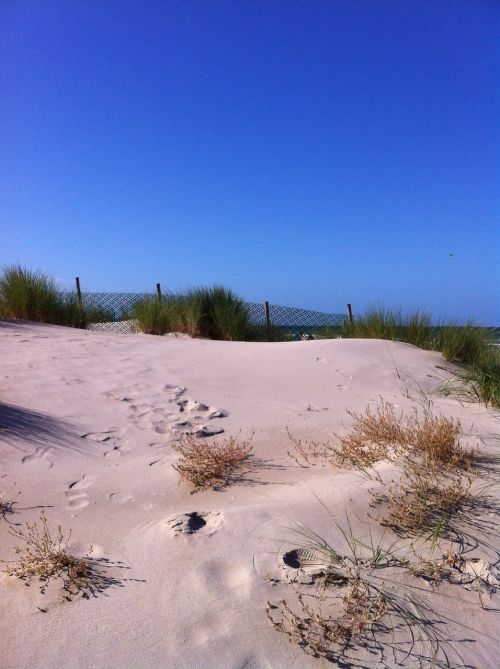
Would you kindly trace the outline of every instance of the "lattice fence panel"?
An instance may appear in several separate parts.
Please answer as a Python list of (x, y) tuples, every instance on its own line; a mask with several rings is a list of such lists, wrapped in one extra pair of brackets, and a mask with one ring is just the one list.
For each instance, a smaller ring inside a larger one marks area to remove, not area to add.
[[(155, 297), (154, 293), (126, 293), (86, 292), (82, 295), (83, 304), (92, 314), (92, 322), (87, 329), (107, 331), (126, 334), (137, 331), (137, 324), (132, 319), (132, 312), (134, 303), (146, 297)], [(270, 326), (270, 340), (291, 340), (314, 336), (315, 332), (325, 327), (336, 328), (342, 326), (346, 319), (345, 315), (270, 304), (269, 308)], [(263, 303), (246, 302), (250, 317), (251, 324), (262, 329), (263, 337), (267, 336), (265, 310)]]

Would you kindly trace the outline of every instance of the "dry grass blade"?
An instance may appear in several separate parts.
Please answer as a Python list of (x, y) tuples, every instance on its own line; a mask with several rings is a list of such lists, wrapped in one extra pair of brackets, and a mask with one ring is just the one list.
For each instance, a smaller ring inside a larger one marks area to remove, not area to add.
[(198, 489), (210, 488), (221, 489), (229, 485), (236, 480), (245, 462), (250, 456), (252, 449), (250, 443), (251, 439), (239, 441), (238, 437), (231, 436), (219, 441), (204, 441), (188, 434), (184, 441), (173, 445), (173, 449), (180, 454), (178, 461), (173, 466), (180, 475), (180, 480), (188, 480)]

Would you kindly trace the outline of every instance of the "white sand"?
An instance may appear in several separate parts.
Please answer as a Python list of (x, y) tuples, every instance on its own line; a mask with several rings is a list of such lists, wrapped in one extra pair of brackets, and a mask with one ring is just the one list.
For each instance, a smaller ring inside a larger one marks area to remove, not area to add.
[[(82, 555), (93, 545), (93, 557), (109, 559), (106, 575), (117, 581), (95, 596), (64, 599), (59, 583), (52, 583), (43, 594), (36, 581), (28, 585), (4, 574), (0, 576), (0, 668), (5, 669), (159, 668), (178, 669), (302, 669), (333, 665), (311, 657), (274, 630), (265, 616), (266, 602), (289, 596), (291, 586), (269, 580), (282, 574), (278, 540), (292, 536), (287, 527), (297, 520), (318, 531), (343, 551), (341, 537), (315, 495), (343, 522), (347, 511), (357, 533), (366, 536), (368, 519), (369, 489), (373, 484), (356, 473), (324, 467), (301, 468), (286, 454), (291, 446), (284, 428), (303, 438), (324, 438), (351, 425), (346, 409), (361, 411), (381, 397), (406, 410), (415, 406), (420, 390), (432, 394), (434, 411), (460, 418), (472, 444), (478, 443), (484, 454), (498, 452), (498, 415), (476, 404), (464, 404), (436, 393), (447, 375), (441, 355), (401, 344), (370, 340), (338, 340), (280, 343), (232, 343), (92, 332), (28, 323), (0, 322), (0, 422), (0, 495), (13, 486), (21, 491), (11, 513), (0, 519), (0, 558), (10, 561), (19, 542), (8, 531), (17, 524), (35, 521), (43, 508), (52, 528), (72, 529), (70, 552)], [(265, 461), (248, 475), (247, 481), (224, 490), (192, 493), (189, 484), (178, 485), (172, 442), (185, 430), (194, 431), (204, 425), (207, 431), (249, 437), (252, 433), (255, 456)], [(499, 614), (479, 608), (477, 594), (444, 583), (434, 596), (437, 610), (450, 617), (447, 629), (466, 664), (483, 669), (498, 667)], [(205, 514), (206, 525), (193, 534), (183, 533), (172, 517), (194, 511)], [(392, 658), (369, 657), (347, 666), (391, 667)], [(488, 542), (500, 548), (495, 532)], [(487, 605), (498, 609), (496, 594)], [(414, 658), (404, 666), (420, 666)]]

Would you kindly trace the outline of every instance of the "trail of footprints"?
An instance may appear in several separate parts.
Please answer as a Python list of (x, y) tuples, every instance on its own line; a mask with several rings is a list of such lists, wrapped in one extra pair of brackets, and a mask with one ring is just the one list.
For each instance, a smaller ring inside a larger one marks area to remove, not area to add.
[[(227, 412), (217, 408), (208, 406), (201, 402), (185, 397), (186, 387), (180, 386), (164, 385), (160, 391), (152, 392), (150, 387), (138, 384), (134, 385), (105, 393), (106, 397), (127, 403), (130, 410), (130, 422), (139, 429), (153, 431), (159, 435), (180, 436), (189, 434), (199, 437), (212, 436), (223, 432), (224, 428), (208, 423), (213, 419), (227, 417)], [(105, 438), (99, 439), (94, 435), (85, 435), (96, 440), (105, 441)], [(98, 433), (104, 436), (108, 433)]]

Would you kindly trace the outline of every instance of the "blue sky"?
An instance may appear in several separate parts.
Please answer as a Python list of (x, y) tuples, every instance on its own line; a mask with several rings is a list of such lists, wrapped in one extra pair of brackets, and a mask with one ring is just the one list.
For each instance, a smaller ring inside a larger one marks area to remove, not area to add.
[(47, 271), (69, 287), (78, 274), (85, 290), (147, 291), (159, 280), (165, 290), (219, 282), (228, 285), (247, 299), (340, 312), (349, 301), (357, 313), (370, 304), (430, 309), (436, 318), (473, 319), (500, 326), (500, 242), (499, 235), (500, 3), (495, 0), (379, 0), (279, 1), (201, 0), (117, 2), (4, 0), (0, 6), (0, 264), (20, 263)]

